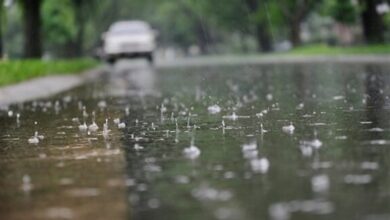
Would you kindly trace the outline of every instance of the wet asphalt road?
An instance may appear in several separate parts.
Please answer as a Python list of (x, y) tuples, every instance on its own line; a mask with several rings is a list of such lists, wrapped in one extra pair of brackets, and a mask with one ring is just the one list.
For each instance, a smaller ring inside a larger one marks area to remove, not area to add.
[[(140, 61), (120, 61), (103, 76), (95, 81), (50, 98), (11, 106), (0, 111), (0, 219), (273, 219), (278, 220), (299, 219), (390, 219), (390, 165), (389, 82), (389, 64), (330, 63), (244, 64), (237, 62), (233, 64), (178, 66), (166, 66), (154, 67)], [(90, 127), (95, 122), (98, 128)]]

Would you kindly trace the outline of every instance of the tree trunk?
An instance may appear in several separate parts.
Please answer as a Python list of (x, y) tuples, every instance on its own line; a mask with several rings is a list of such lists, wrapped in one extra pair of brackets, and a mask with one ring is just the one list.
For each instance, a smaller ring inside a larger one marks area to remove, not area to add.
[[(255, 32), (258, 45), (258, 49), (259, 51), (268, 52), (272, 50), (272, 43), (268, 28), (265, 22), (261, 21), (256, 21), (255, 28)], [(246, 4), (250, 13), (254, 15), (259, 12), (260, 7), (259, 4), (259, 0), (246, 0)]]
[(23, 10), (24, 30), (24, 54), (25, 58), (41, 58), (42, 54), (41, 35), (41, 10), (40, 12), (42, 0), (23, 0), (22, 3)]
[(290, 25), (290, 40), (293, 47), (295, 47), (300, 46), (302, 42), (300, 37), (301, 29), (300, 22), (296, 22), (292, 21)]
[(363, 6), (364, 9), (361, 14), (363, 33), (366, 43), (371, 44), (384, 43), (384, 23), (381, 15), (377, 13), (376, 8), (377, 4), (381, 3), (381, 1), (377, 0), (360, 0), (360, 2)]
[(2, 59), (4, 55), (3, 38), (3, 18), (4, 14), (2, 13), (5, 13), (4, 2), (3, 0), (0, 0), (0, 5), (1, 3), (0, 8), (0, 60)]
[(258, 50), (264, 52), (268, 52), (272, 51), (272, 45), (270, 36), (266, 27), (266, 25), (262, 24), (257, 24), (256, 27), (256, 37), (258, 45)]
[(201, 54), (208, 54), (209, 52), (209, 46), (208, 48), (209, 40), (207, 31), (203, 26), (203, 25), (201, 21), (195, 21), (196, 23), (195, 27), (196, 31), (197, 40), (198, 44)]
[[(0, 11), (0, 61), (3, 57), (4, 52), (3, 45), (3, 29), (2, 31), (3, 26), (2, 23), (3, 25), (2, 18), (2, 11)], [(2, 10), (1, 7), (0, 10)], [(0, 2), (1, 4), (1, 0)]]
[(184, 12), (186, 14), (192, 19), (193, 23), (193, 29), (195, 33), (196, 37), (197, 44), (200, 50), (201, 54), (208, 54), (210, 51), (210, 44), (212, 43), (209, 29), (203, 21), (201, 17), (196, 14), (193, 10), (186, 5), (185, 4), (181, 4), (182, 9)]
[(75, 44), (74, 46), (77, 47), (74, 49), (75, 53), (74, 55), (77, 56), (82, 56), (84, 51), (83, 48), (84, 42), (83, 38), (84, 40), (85, 21), (83, 13), (83, 4), (85, 4), (86, 3), (82, 0), (74, 0), (75, 14), (76, 26), (77, 24)]

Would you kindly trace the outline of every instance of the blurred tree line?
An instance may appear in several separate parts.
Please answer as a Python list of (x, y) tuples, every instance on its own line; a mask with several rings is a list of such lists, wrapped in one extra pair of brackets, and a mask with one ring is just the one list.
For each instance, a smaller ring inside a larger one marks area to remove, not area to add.
[[(91, 54), (101, 43), (101, 35), (109, 26), (113, 22), (118, 20), (137, 19), (148, 21), (159, 33), (159, 43), (162, 48), (179, 48), (186, 52), (193, 50), (203, 53), (252, 52), (258, 51), (267, 52), (277, 49), (280, 42), (287, 42), (294, 48), (309, 40), (305, 39), (305, 33), (311, 34), (311, 42), (320, 42), (337, 43), (333, 36), (328, 34), (317, 34), (331, 29), (328, 27), (337, 24), (341, 34), (347, 35), (352, 29), (357, 31), (359, 36), (352, 43), (382, 44), (386, 42), (389, 37), (387, 26), (390, 22), (390, 18), (387, 12), (390, 0), (223, 0), (88, 0), (0, 0), (0, 54), (6, 54), (11, 57), (35, 58), (44, 56), (51, 57), (77, 57)], [(327, 28), (320, 30), (319, 26)]]

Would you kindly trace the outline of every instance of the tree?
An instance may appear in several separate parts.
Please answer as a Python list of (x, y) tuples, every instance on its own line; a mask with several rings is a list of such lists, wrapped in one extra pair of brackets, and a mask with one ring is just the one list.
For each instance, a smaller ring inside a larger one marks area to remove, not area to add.
[(204, 6), (201, 1), (192, 0), (188, 0), (186, 1), (180, 1), (179, 4), (180, 9), (184, 12), (185, 16), (188, 16), (190, 19), (192, 30), (196, 37), (196, 40), (202, 54), (206, 54), (210, 52), (210, 46), (213, 42), (209, 26), (209, 22), (207, 22), (206, 17), (202, 16), (203, 12)]
[[(137, 19), (143, 19), (150, 22), (153, 26), (157, 27), (160, 33), (159, 38), (160, 42), (170, 46), (175, 46), (187, 50), (189, 46), (196, 45), (198, 46), (201, 53), (206, 54), (212, 52), (215, 48), (215, 31), (216, 29), (208, 12), (209, 6), (208, 1), (200, 0), (183, 0), (179, 1), (175, 0), (162, 0), (157, 3), (155, 1), (141, 0), (143, 1), (132, 0), (132, 8), (136, 8), (139, 10), (132, 13), (130, 12), (126, 12)], [(147, 16), (153, 14), (156, 16)]]
[(24, 30), (24, 54), (25, 58), (41, 58), (42, 54), (41, 28), (42, 24), (41, 19), (41, 8), (42, 0), (23, 0), (19, 1), (22, 7), (23, 14)]
[(2, 0), (0, 0), (0, 59), (4, 58), (3, 57), (4, 50), (3, 45), (3, 15), (5, 11), (4, 10), (4, 1)]
[(72, 0), (72, 5), (73, 3), (75, 17), (76, 25), (76, 30), (75, 49), (75, 55), (77, 56), (81, 56), (83, 52), (83, 40), (85, 29), (85, 17), (84, 13), (85, 13), (84, 7), (85, 3), (85, 0)]
[(355, 24), (357, 20), (358, 7), (350, 0), (333, 0), (335, 1), (330, 1), (329, 6), (329, 14), (338, 22), (345, 24)]
[(268, 52), (272, 50), (272, 42), (269, 31), (269, 28), (266, 21), (265, 16), (261, 16), (261, 15), (266, 13), (267, 9), (265, 6), (266, 2), (265, 1), (257, 0), (245, 0), (245, 2), (248, 8), (248, 11), (252, 18), (253, 24), (254, 22), (255, 32), (255, 36), (257, 40), (260, 52), (261, 51)]
[(366, 43), (371, 44), (384, 43), (384, 35), (385, 29), (384, 22), (382, 17), (383, 16), (378, 13), (376, 9), (377, 5), (383, 2), (382, 0), (360, 0), (360, 3), (362, 8), (361, 17), (362, 23), (363, 33)]
[(281, 0), (279, 1), (281, 12), (286, 19), (287, 19), (287, 23), (289, 27), (290, 33), (290, 37), (289, 37), (291, 42), (294, 47), (301, 45), (302, 41), (300, 36), (301, 30), (301, 24), (313, 10), (322, 0)]
[(70, 1), (44, 1), (42, 8), (43, 31), (45, 42), (45, 50), (49, 52), (50, 55), (57, 57), (73, 57), (75, 53), (74, 40), (76, 35), (76, 31), (75, 18), (73, 10), (73, 6)]
[(253, 38), (255, 35), (254, 28), (252, 22), (252, 16), (248, 16), (248, 8), (246, 4), (243, 4), (243, 0), (230, 0), (228, 5), (225, 1), (211, 0), (206, 1), (202, 1), (203, 5), (203, 13), (207, 18), (208, 23), (213, 23), (208, 25), (212, 27), (213, 32), (213, 36), (215, 43), (224, 46), (220, 49), (231, 49), (235, 46), (230, 43), (234, 37), (239, 46), (242, 51), (248, 51), (248, 48), (246, 44), (245, 40), (249, 38)]
[(76, 34), (74, 42), (75, 52), (74, 56), (82, 56), (84, 53), (84, 39), (86, 30), (86, 26), (93, 14), (97, 12), (97, 8), (95, 6), (98, 4), (102, 4), (101, 2), (97, 3), (97, 1), (85, 0), (72, 0), (72, 2), (74, 14), (76, 30)]

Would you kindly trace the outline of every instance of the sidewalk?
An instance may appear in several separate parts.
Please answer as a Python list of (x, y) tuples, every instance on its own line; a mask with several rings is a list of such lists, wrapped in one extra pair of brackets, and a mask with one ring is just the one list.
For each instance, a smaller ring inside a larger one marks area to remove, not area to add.
[(83, 72), (82, 74), (76, 75), (71, 74), (67, 75), (54, 75), (38, 78), (16, 84), (3, 87), (0, 87), (0, 107), (7, 106), (14, 103), (19, 103), (36, 99), (41, 98), (49, 97), (56, 94), (70, 89), (80, 85), (101, 75), (105, 72), (104, 67), (99, 67), (94, 69)]

